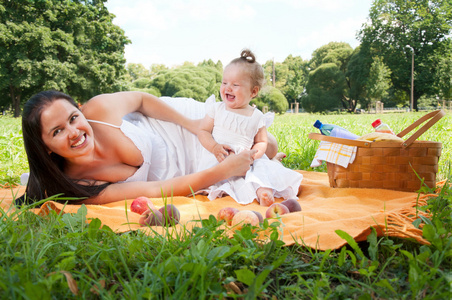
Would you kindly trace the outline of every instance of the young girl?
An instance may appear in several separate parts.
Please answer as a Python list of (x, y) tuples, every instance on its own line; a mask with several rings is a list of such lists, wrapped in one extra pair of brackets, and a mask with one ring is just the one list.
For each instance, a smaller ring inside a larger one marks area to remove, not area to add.
[(255, 198), (262, 206), (270, 206), (274, 201), (275, 196), (287, 199), (298, 199), (297, 195), (302, 178), (302, 174), (283, 167), (280, 163), (270, 160), (264, 155), (267, 147), (266, 116), (256, 108), (249, 105), (250, 101), (256, 96), (263, 85), (264, 79), (263, 69), (256, 61), (253, 53), (249, 49), (244, 49), (239, 58), (234, 59), (224, 70), (222, 83), (220, 91), (222, 102), (215, 102), (214, 97), (210, 97), (206, 102), (206, 115), (201, 124), (201, 129), (198, 133), (198, 138), (206, 150), (203, 156), (199, 171), (206, 169), (222, 161), (232, 152), (237, 154), (244, 150), (254, 149), (258, 151), (253, 156), (254, 161), (251, 168), (244, 177), (235, 177), (222, 181), (208, 188), (208, 198), (212, 200), (226, 193), (239, 203), (244, 204), (252, 203)]

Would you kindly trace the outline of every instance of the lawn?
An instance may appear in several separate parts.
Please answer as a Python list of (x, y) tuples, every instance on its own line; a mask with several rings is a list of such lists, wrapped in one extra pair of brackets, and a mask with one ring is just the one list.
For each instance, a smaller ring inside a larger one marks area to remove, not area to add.
[[(452, 219), (451, 215), (452, 189), (447, 183), (451, 181), (452, 117), (450, 113), (419, 139), (442, 142), (443, 146), (438, 173), (438, 180), (448, 180), (445, 186), (419, 210), (430, 212), (430, 218), (420, 216), (414, 224), (422, 229), (424, 237), (432, 244), (423, 246), (413, 241), (386, 237), (378, 237), (373, 232), (366, 242), (356, 243), (344, 236), (350, 245), (334, 251), (316, 251), (301, 245), (284, 246), (280, 240), (277, 224), (270, 227), (273, 232), (269, 243), (262, 243), (248, 226), (229, 238), (214, 217), (204, 220), (195, 228), (175, 236), (169, 227), (163, 235), (150, 236), (134, 231), (117, 234), (97, 220), (85, 223), (86, 211), (82, 207), (77, 214), (38, 216), (24, 208), (2, 212), (0, 235), (0, 296), (5, 299), (61, 299), (65, 298), (112, 299), (303, 299), (449, 299), (451, 284)], [(308, 139), (308, 132), (316, 132), (312, 125), (318, 119), (324, 123), (337, 124), (359, 135), (372, 131), (371, 123), (379, 117), (397, 133), (426, 113), (400, 113), (379, 115), (330, 115), (288, 114), (277, 116), (270, 130), (277, 137), (281, 151), (287, 154), (284, 163), (292, 169), (312, 170), (309, 166), (319, 143)], [(22, 173), (27, 171), (19, 120), (0, 116), (1, 148), (0, 184), (7, 186), (17, 184)], [(322, 165), (314, 171), (327, 171)]]

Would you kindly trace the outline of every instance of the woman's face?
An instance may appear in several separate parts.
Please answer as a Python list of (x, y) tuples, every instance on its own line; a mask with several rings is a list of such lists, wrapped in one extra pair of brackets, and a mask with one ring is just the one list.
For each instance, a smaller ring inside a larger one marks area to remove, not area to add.
[(237, 64), (233, 64), (226, 67), (223, 73), (223, 77), (220, 92), (222, 100), (226, 104), (228, 108), (235, 109), (245, 108), (253, 98), (258, 94), (259, 88), (257, 87), (252, 87), (250, 78), (244, 70)]
[(53, 102), (42, 110), (41, 117), (42, 138), (49, 152), (53, 152), (67, 159), (78, 157), (91, 152), (94, 147), (93, 130), (81, 112), (69, 102), (64, 99), (60, 99)]

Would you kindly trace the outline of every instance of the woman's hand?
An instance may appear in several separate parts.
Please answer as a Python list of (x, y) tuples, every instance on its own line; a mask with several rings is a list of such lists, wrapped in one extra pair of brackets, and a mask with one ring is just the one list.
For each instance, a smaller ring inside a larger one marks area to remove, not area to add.
[(244, 176), (250, 168), (254, 161), (253, 157), (258, 150), (246, 150), (236, 154), (231, 154), (227, 157), (225, 159), (220, 165), (225, 166), (229, 172), (228, 177), (239, 176)]

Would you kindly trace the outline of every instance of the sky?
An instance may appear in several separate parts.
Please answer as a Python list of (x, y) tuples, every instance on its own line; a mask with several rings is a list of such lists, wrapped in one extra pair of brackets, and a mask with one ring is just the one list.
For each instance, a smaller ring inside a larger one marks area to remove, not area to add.
[(255, 53), (257, 61), (262, 64), (273, 59), (277, 62), (283, 62), (289, 55), (301, 57), (306, 60), (310, 59), (314, 50), (331, 42), (346, 42), (355, 49), (359, 44), (356, 35), (368, 18), (372, 0), (109, 0), (105, 4), (109, 11), (115, 15), (113, 23), (121, 27), (132, 43), (125, 47), (125, 57), (128, 63), (140, 63), (147, 68), (154, 64), (163, 64), (170, 68), (188, 62), (196, 64), (211, 58), (215, 63), (219, 60), (225, 65), (240, 55), (241, 49), (248, 48)]

